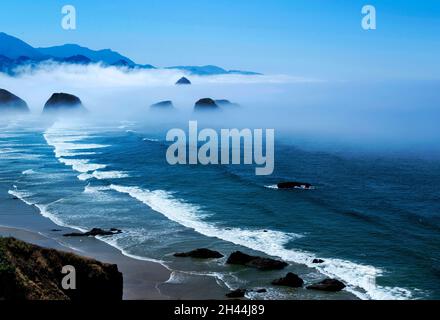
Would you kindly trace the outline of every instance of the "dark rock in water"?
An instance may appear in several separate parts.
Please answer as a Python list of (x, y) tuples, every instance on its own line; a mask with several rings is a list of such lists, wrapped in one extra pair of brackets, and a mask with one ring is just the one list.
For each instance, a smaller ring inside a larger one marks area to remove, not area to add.
[(12, 199), (15, 200), (19, 200), (19, 198), (15, 196), (14, 195)]
[(49, 231), (54, 232), (60, 232), (63, 230), (59, 229), (52, 229)]
[(346, 286), (341, 281), (334, 279), (326, 279), (318, 283), (308, 286), (307, 285), (307, 289), (312, 290), (316, 290), (332, 292), (337, 292), (343, 290)]
[(267, 291), (267, 289), (263, 288), (259, 289), (255, 289), (254, 292), (259, 293), (266, 293)]
[(191, 81), (185, 77), (183, 77), (179, 79), (176, 83), (176, 85), (191, 85)]
[(150, 107), (154, 109), (170, 109), (174, 108), (172, 101), (166, 101), (162, 101), (151, 105)]
[(46, 103), (43, 110), (44, 113), (72, 111), (76, 112), (81, 110), (82, 112), (86, 111), (80, 99), (73, 95), (65, 93), (54, 93)]
[(27, 103), (23, 100), (10, 92), (4, 89), (0, 89), (0, 111), (3, 112), (3, 111), (10, 112), (18, 112), (22, 113), (25, 112), (29, 112), (29, 109)]
[(289, 272), (285, 277), (275, 280), (271, 283), (274, 285), (281, 286), (287, 286), (295, 288), (298, 288), (303, 286), (304, 281), (297, 275)]
[(324, 260), (320, 259), (313, 259), (312, 263), (315, 264), (321, 264), (325, 262)]
[[(92, 259), (52, 249), (47, 249), (12, 238), (0, 238), (0, 300), (52, 300), (113, 301), (122, 300), (123, 290), (123, 276), (116, 265), (103, 263)], [(63, 274), (62, 271), (65, 266), (74, 266), (76, 278), (76, 288), (65, 290), (62, 286), (62, 279), (71, 272)]]
[(256, 268), (260, 270), (279, 270), (283, 269), (289, 265), (285, 262), (269, 258), (265, 258), (261, 257), (248, 255), (239, 251), (234, 252), (228, 257), (227, 264), (240, 265)]
[(313, 187), (310, 183), (296, 182), (282, 182), (284, 183), (280, 183), (276, 186), (280, 189), (290, 189), (297, 188), (306, 189), (310, 189)]
[(237, 289), (230, 292), (231, 293), (226, 294), (226, 297), (231, 298), (243, 298), (245, 295), (247, 291), (246, 289)]
[(98, 228), (93, 228), (93, 229), (89, 231), (84, 233), (78, 232), (64, 234), (63, 236), (67, 237), (71, 237), (90, 236), (109, 236), (122, 233), (122, 231), (118, 229), (114, 228), (110, 229), (109, 231)]
[(199, 249), (183, 253), (175, 253), (174, 256), (177, 257), (189, 257), (201, 259), (216, 259), (221, 258), (224, 256), (220, 253), (209, 249), (203, 248)]
[(197, 111), (204, 111), (219, 110), (219, 108), (215, 101), (212, 99), (208, 98), (204, 98), (199, 100), (195, 103), (195, 105), (194, 109)]

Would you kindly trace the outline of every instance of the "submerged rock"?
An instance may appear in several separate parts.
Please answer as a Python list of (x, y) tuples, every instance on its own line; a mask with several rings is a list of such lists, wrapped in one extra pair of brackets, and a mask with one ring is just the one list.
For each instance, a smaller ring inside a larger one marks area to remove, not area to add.
[(302, 287), (304, 283), (304, 281), (297, 275), (290, 272), (284, 277), (276, 280), (275, 279), (272, 283), (273, 285), (282, 286), (286, 286), (296, 288)]
[(191, 85), (191, 81), (185, 77), (183, 77), (179, 79), (176, 83), (176, 85)]
[(228, 257), (227, 264), (240, 265), (256, 268), (260, 270), (279, 270), (283, 269), (289, 265), (285, 262), (269, 258), (265, 258), (256, 256), (252, 256), (238, 251), (234, 252)]
[(214, 110), (218, 110), (219, 108), (215, 101), (213, 99), (209, 98), (205, 98), (201, 99), (196, 102), (194, 107), (195, 111), (203, 111)]
[(278, 189), (292, 189), (296, 188), (305, 189), (310, 189), (314, 186), (313, 185), (309, 183), (299, 182), (282, 182), (284, 183), (280, 183), (277, 185)]
[(114, 228), (112, 228), (109, 230), (105, 230), (98, 228), (93, 228), (93, 229), (89, 231), (84, 233), (80, 232), (68, 233), (63, 235), (63, 236), (67, 237), (71, 237), (90, 236), (109, 236), (122, 233), (122, 231), (118, 229)]
[(221, 258), (224, 256), (220, 253), (209, 249), (203, 248), (199, 249), (197, 249), (192, 251), (181, 253), (175, 253), (174, 256), (177, 257), (188, 257), (202, 259), (216, 259)]
[(332, 292), (337, 292), (342, 290), (346, 287), (345, 284), (338, 280), (334, 279), (326, 279), (318, 283), (308, 286), (307, 285), (307, 289), (312, 290), (316, 290)]
[[(122, 300), (123, 290), (123, 276), (116, 265), (103, 263), (95, 260), (52, 249), (47, 249), (12, 238), (0, 238), (0, 300), (73, 300), (94, 301), (98, 300), (109, 301)], [(65, 290), (62, 286), (62, 280), (66, 275), (61, 272), (66, 265), (75, 267), (76, 285), (75, 290)]]
[(325, 262), (324, 260), (320, 259), (313, 259), (312, 263), (315, 264), (321, 264)]
[(266, 293), (267, 291), (268, 290), (264, 288), (261, 288), (253, 290), (254, 292), (259, 293)]
[(15, 113), (17, 112), (20, 113), (29, 112), (29, 109), (27, 103), (23, 100), (10, 92), (4, 89), (0, 89), (0, 111), (4, 112), (3, 111)]
[(237, 289), (230, 292), (231, 293), (226, 294), (226, 297), (231, 298), (243, 298), (245, 295), (247, 291), (246, 289)]
[(62, 93), (54, 93), (46, 103), (43, 110), (44, 113), (73, 112), (78, 112), (78, 111), (82, 112), (86, 111), (80, 99), (72, 94)]
[(150, 108), (155, 109), (170, 109), (174, 108), (173, 102), (168, 100), (166, 101), (162, 101), (151, 105)]

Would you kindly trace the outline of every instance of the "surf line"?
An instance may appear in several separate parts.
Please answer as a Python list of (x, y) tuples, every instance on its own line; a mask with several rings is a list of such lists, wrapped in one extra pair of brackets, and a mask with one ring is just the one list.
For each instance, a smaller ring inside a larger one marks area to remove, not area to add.
[(197, 121), (189, 121), (188, 130), (188, 134), (183, 130), (179, 128), (174, 128), (168, 131), (166, 137), (166, 141), (173, 142), (168, 148), (166, 152), (166, 158), (169, 165), (195, 165), (199, 164), (204, 165), (230, 165), (228, 164), (238, 165), (243, 164), (256, 166), (255, 171), (255, 175), (270, 175), (274, 172), (275, 152), (275, 129), (256, 129), (252, 130), (247, 128), (241, 130), (237, 129), (221, 129), (219, 134), (215, 129), (209, 128), (205, 128), (199, 131)]

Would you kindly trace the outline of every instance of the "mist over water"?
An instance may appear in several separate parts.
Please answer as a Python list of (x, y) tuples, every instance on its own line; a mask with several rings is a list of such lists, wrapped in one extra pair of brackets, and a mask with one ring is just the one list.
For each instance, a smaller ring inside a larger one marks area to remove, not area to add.
[[(175, 70), (134, 70), (112, 67), (104, 67), (98, 64), (85, 66), (53, 64), (43, 66), (14, 78), (0, 74), (0, 87), (7, 89), (25, 100), (35, 116), (40, 114), (44, 104), (53, 92), (64, 92), (77, 95), (89, 111), (88, 120), (135, 120), (150, 125), (187, 128), (188, 119), (199, 120), (201, 126), (219, 128), (276, 128), (276, 137), (286, 143), (302, 145), (308, 148), (324, 148), (328, 150), (395, 153), (433, 158), (439, 157), (440, 147), (439, 137), (440, 129), (436, 121), (440, 115), (440, 95), (437, 90), (439, 83), (433, 82), (349, 82), (333, 81), (329, 79), (310, 79), (279, 75), (248, 76), (234, 75), (210, 76), (191, 76)], [(214, 115), (196, 115), (193, 111), (194, 102), (205, 97), (216, 99), (227, 99), (241, 106), (234, 108), (225, 108)], [(164, 112), (150, 112), (149, 105), (164, 100), (172, 100), (176, 110)], [(192, 86), (175, 86), (175, 82), (182, 76), (187, 76), (192, 82)]]

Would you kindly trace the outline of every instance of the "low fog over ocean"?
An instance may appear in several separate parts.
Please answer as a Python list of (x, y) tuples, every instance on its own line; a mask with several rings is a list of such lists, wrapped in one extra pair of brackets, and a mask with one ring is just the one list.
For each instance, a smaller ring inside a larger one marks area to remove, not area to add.
[[(100, 120), (125, 119), (134, 119), (148, 123), (167, 122), (180, 123), (185, 129), (188, 119), (194, 119), (193, 108), (195, 102), (200, 98), (227, 99), (241, 106), (202, 118), (204, 124), (221, 128), (237, 127), (276, 128), (278, 138), (283, 137), (295, 143), (303, 143), (309, 147), (320, 146), (365, 150), (394, 151), (431, 157), (438, 156), (440, 148), (439, 134), (440, 129), (436, 121), (440, 115), (440, 98), (437, 81), (344, 81), (328, 79), (311, 79), (282, 75), (244, 75), (192, 76), (176, 70), (157, 69), (149, 70), (135, 70), (113, 67), (104, 67), (100, 64), (84, 65), (43, 64), (33, 70), (25, 72), (16, 77), (0, 74), (0, 86), (26, 100), (34, 116), (40, 114), (44, 104), (53, 92), (71, 93), (79, 97), (90, 112), (87, 118)], [(149, 112), (149, 105), (164, 100), (172, 100), (176, 109), (172, 112)], [(182, 76), (187, 76), (192, 81), (192, 86), (176, 86), (175, 82)]]

